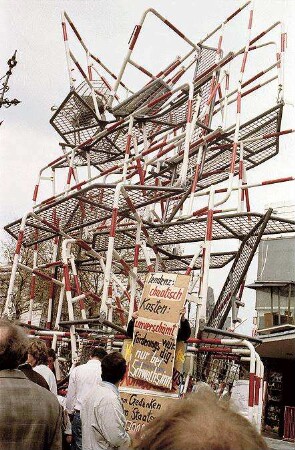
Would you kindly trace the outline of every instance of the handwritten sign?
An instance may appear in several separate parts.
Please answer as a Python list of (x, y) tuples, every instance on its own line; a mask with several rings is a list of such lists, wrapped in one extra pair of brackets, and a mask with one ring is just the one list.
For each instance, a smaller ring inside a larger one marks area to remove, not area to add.
[(171, 403), (177, 399), (177, 396), (166, 396), (153, 393), (148, 391), (144, 392), (138, 390), (130, 392), (130, 391), (120, 389), (120, 395), (126, 420), (126, 432), (131, 431), (135, 432), (139, 431), (147, 424), (159, 416)]
[(138, 311), (139, 316), (135, 323), (131, 356), (129, 371), (129, 376), (138, 380), (142, 380), (153, 385), (166, 388), (171, 390), (173, 378), (173, 371), (176, 348), (176, 344), (180, 314), (185, 302), (189, 285), (190, 276), (186, 275), (159, 273), (149, 273), (144, 286), (140, 307)]

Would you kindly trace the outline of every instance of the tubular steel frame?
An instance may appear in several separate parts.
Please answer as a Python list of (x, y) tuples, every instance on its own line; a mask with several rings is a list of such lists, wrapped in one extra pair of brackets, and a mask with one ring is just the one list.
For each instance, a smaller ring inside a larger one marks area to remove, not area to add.
[[(17, 241), (4, 315), (13, 317), (17, 270), (26, 271), (31, 277), (28, 324), (30, 335), (49, 341), (54, 349), (70, 345), (73, 363), (80, 358), (87, 345), (106, 344), (108, 349), (121, 345), (127, 321), (138, 306), (146, 272), (160, 271), (193, 274), (188, 299), (196, 304), (193, 322), (196, 337), (189, 340), (188, 354), (195, 358), (200, 354), (202, 375), (210, 379), (208, 361), (214, 369), (214, 376), (229, 373), (233, 365), (250, 362), (249, 417), (259, 427), (262, 396), (263, 365), (251, 342), (242, 336), (223, 337), (221, 329), (235, 300), (240, 307), (246, 274), (262, 235), (295, 232), (295, 222), (266, 214), (250, 212), (250, 190), (256, 187), (294, 181), (293, 176), (249, 183), (246, 172), (278, 154), (280, 136), (294, 132), (281, 129), (284, 100), (284, 64), (287, 35), (279, 21), (252, 38), (253, 2), (249, 1), (235, 11), (197, 44), (154, 9), (147, 9), (134, 29), (119, 74), (115, 75), (101, 60), (90, 51), (67, 13), (62, 13), (62, 27), (70, 87), (70, 91), (49, 122), (62, 138), (61, 155), (40, 170), (34, 190), (32, 210), (4, 228)], [(154, 15), (190, 47), (186, 54), (173, 59), (155, 75), (130, 58), (149, 14)], [(206, 322), (207, 294), (211, 269), (223, 267), (233, 261), (229, 273), (206, 327), (199, 328), (199, 318)], [(245, 45), (235, 52), (223, 47), (224, 35), (231, 30), (232, 21), (248, 11)], [(40, 279), (48, 284), (48, 299), (45, 329), (36, 329), (31, 325), (36, 297), (36, 282)], [(246, 120), (244, 104), (267, 86), (270, 93), (275, 80), (278, 84), (275, 98), (264, 111), (256, 111)], [(273, 63), (249, 78), (247, 72), (252, 53), (272, 51)], [(122, 79), (129, 64), (150, 80), (137, 91), (129, 89)], [(212, 247), (215, 240), (235, 240), (240, 242), (239, 250), (214, 252)], [(86, 67), (76, 59), (73, 48), (73, 36), (85, 52)], [(21, 258), (23, 247), (32, 248), (32, 266), (23, 264)], [(52, 196), (43, 200), (40, 195), (40, 185), (46, 182), (51, 184)], [(44, 244), (52, 246), (48, 262), (41, 259), (40, 250)], [(270, 33), (275, 33), (280, 25), (278, 44), (262, 41)], [(64, 181), (64, 191), (56, 192), (57, 179)], [(194, 370), (186, 374), (185, 391)], [(228, 199), (235, 200), (235, 206), (227, 207)], [(187, 246), (198, 242), (194, 249)]]

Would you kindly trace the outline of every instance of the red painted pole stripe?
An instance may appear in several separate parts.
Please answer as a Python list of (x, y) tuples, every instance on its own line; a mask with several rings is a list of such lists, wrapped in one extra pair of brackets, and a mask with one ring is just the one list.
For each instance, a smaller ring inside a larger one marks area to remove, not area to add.
[(51, 228), (53, 230), (56, 232), (58, 232), (61, 230), (56, 226), (52, 225), (51, 223), (44, 219), (41, 219), (40, 217), (40, 221)]
[(255, 392), (254, 401), (255, 405), (259, 405), (259, 399), (260, 383), (260, 378), (257, 376), (255, 376)]
[(192, 117), (192, 100), (188, 100), (187, 115), (187, 123), (191, 123)]
[(68, 22), (76, 36), (81, 43), (82, 39), (78, 31), (73, 23), (69, 18), (67, 15), (67, 18)]
[(248, 25), (248, 26), (249, 31), (252, 27), (253, 19), (253, 10), (251, 10), (250, 13)]
[(129, 48), (129, 50), (133, 50), (134, 47), (138, 37), (141, 30), (141, 25), (136, 25), (134, 29), (130, 39), (131, 41)]
[(238, 92), (237, 99), (237, 114), (241, 113), (241, 92)]
[(48, 164), (48, 168), (49, 167), (53, 165), (66, 157), (62, 156), (61, 156), (59, 157), (51, 162), (51, 163)]
[(49, 289), (49, 298), (52, 299), (54, 294), (54, 283), (52, 282)]
[(37, 185), (35, 185), (33, 196), (33, 199), (31, 200), (36, 201), (38, 193), (39, 187), (38, 183)]
[(86, 181), (83, 181), (71, 187), (70, 190), (79, 189), (85, 184), (86, 184)]
[(282, 135), (288, 134), (294, 132), (294, 130), (292, 129), (287, 129), (289, 130), (278, 131), (280, 132), (271, 133), (263, 135), (263, 139), (271, 138), (272, 137), (276, 137)]
[(63, 268), (65, 283), (65, 288), (67, 292), (71, 292), (71, 286), (69, 274), (69, 270), (67, 265), (65, 263), (63, 267)]
[(268, 185), (278, 183), (290, 181), (294, 180), (294, 177), (285, 177), (287, 178), (282, 178), (270, 180), (264, 181), (260, 184), (262, 185)]
[(160, 102), (160, 101), (165, 99), (171, 96), (173, 94), (170, 91), (153, 100), (147, 104), (147, 107), (150, 108)]
[(33, 275), (31, 279), (30, 292), (30, 298), (31, 300), (34, 299), (35, 295), (35, 289), (36, 281), (36, 277), (34, 276)]
[(234, 173), (235, 169), (235, 166), (236, 156), (238, 144), (236, 142), (234, 143), (233, 144), (233, 148), (231, 164), (230, 169), (230, 173)]
[(212, 239), (212, 227), (213, 215), (213, 211), (211, 210), (209, 210), (207, 216), (207, 226), (206, 239), (207, 241), (211, 241)]
[(226, 23), (232, 19), (234, 17), (241, 11), (242, 11), (242, 8), (240, 8), (234, 12), (226, 19), (224, 23)]
[(62, 26), (63, 34), (64, 41), (67, 41), (68, 39), (67, 33), (66, 26), (65, 22), (62, 22)]
[(86, 251), (90, 251), (91, 250), (91, 246), (87, 244), (87, 243), (82, 240), (80, 240), (80, 239), (76, 241), (77, 245), (82, 248), (86, 250)]
[(254, 373), (250, 373), (249, 376), (249, 394), (248, 405), (249, 407), (253, 407), (254, 405), (254, 398), (255, 380), (255, 375)]
[(38, 270), (35, 269), (31, 272), (34, 274), (48, 281), (52, 281), (53, 277), (43, 273), (44, 272), (42, 272)]
[(20, 253), (20, 250), (21, 248), (24, 235), (24, 231), (20, 231), (19, 234), (16, 247), (15, 253), (18, 254)]
[(247, 62), (248, 52), (245, 52), (243, 56), (242, 64), (241, 68), (241, 72), (244, 73), (246, 62)]
[(165, 70), (164, 71), (159, 73), (156, 77), (160, 77), (162, 75), (166, 76), (165, 77), (169, 75), (174, 69), (180, 65), (180, 61), (178, 60), (173, 63), (172, 63), (170, 67), (169, 67)]
[(180, 31), (170, 22), (166, 19), (165, 18), (164, 23), (170, 28), (177, 34), (182, 38), (185, 38), (185, 35)]
[(118, 213), (118, 208), (114, 208), (113, 210), (112, 217), (111, 221), (110, 232), (109, 236), (111, 237), (115, 237), (116, 226)]

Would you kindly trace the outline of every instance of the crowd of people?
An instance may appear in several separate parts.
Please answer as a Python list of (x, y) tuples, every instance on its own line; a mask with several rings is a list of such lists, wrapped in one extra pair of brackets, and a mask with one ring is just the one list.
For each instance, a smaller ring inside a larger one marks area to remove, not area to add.
[(55, 375), (55, 353), (47, 349), (45, 343), (37, 339), (29, 341), (25, 332), (22, 328), (8, 321), (0, 320), (0, 448), (4, 450), (113, 450), (117, 449), (152, 450), (267, 450), (265, 442), (248, 420), (233, 410), (229, 403), (219, 399), (209, 389), (202, 389), (178, 401), (138, 433), (134, 434), (126, 431), (126, 419), (120, 398), (119, 385), (126, 372), (126, 361), (120, 352), (107, 353), (102, 347), (94, 348), (87, 363), (76, 367), (70, 373), (68, 390), (66, 399), (57, 395), (57, 387)]

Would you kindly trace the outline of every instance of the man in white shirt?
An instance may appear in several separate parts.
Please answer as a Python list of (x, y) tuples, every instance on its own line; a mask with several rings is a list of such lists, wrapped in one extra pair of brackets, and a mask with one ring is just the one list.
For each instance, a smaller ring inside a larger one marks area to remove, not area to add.
[(100, 347), (92, 348), (90, 359), (87, 363), (74, 368), (70, 375), (67, 395), (66, 408), (69, 414), (73, 416), (72, 425), (72, 435), (73, 439), (72, 446), (72, 450), (82, 450), (82, 434), (80, 414), (81, 407), (90, 390), (97, 385), (101, 380), (101, 361), (107, 354), (104, 348)]
[(57, 386), (55, 377), (53, 373), (47, 365), (48, 359), (47, 349), (46, 344), (42, 341), (38, 339), (35, 339), (30, 342), (28, 349), (28, 357), (27, 362), (32, 366), (35, 371), (41, 375), (45, 379), (48, 384), (50, 390), (53, 394), (57, 395)]
[(119, 393), (118, 387), (126, 372), (126, 362), (122, 355), (118, 352), (113, 352), (105, 357), (102, 362), (102, 382), (97, 386), (92, 388), (84, 402), (81, 410), (83, 450), (113, 450), (119, 448), (127, 448), (131, 446), (131, 439), (129, 435), (125, 430), (126, 421)]

